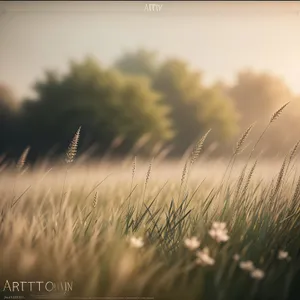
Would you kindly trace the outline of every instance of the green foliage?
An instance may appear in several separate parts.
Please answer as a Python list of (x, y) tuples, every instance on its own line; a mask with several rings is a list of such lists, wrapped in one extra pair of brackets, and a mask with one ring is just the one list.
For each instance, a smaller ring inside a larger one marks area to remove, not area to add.
[(8, 151), (13, 151), (12, 146), (13, 135), (16, 134), (16, 130), (18, 125), (17, 122), (18, 107), (19, 107), (18, 103), (13, 93), (9, 87), (4, 85), (0, 85), (0, 152), (2, 153)]
[(147, 51), (143, 49), (140, 49), (135, 52), (130, 52), (126, 53), (115, 62), (114, 66), (118, 69), (125, 73), (129, 73), (137, 75), (143, 75), (151, 77), (155, 75), (159, 67), (158, 58), (158, 54), (155, 52)]
[(12, 156), (19, 156), (25, 147), (32, 145), (30, 155), (59, 154), (67, 147), (69, 137), (82, 125), (82, 151), (96, 144), (99, 154), (113, 150), (115, 155), (128, 153), (132, 149), (136, 152), (143, 150), (155, 156), (162, 150), (169, 151), (174, 155), (181, 155), (193, 144), (210, 129), (208, 148), (216, 154), (228, 154), (234, 146), (233, 138), (237, 136), (238, 130), (243, 131), (257, 120), (251, 134), (259, 136), (264, 127), (268, 123), (272, 113), (284, 103), (291, 101), (279, 124), (272, 124), (256, 151), (264, 150), (264, 155), (283, 154), (300, 138), (297, 133), (300, 129), (299, 116), (300, 101), (292, 93), (281, 78), (269, 74), (256, 72), (249, 70), (238, 73), (236, 84), (230, 85), (220, 81), (210, 86), (203, 85), (201, 73), (193, 71), (187, 63), (179, 59), (159, 60), (157, 53), (141, 49), (135, 52), (129, 52), (120, 57), (111, 68), (104, 68), (90, 57), (81, 62), (71, 62), (67, 74), (59, 74), (53, 71), (45, 71), (45, 79), (35, 83), (36, 98), (25, 100), (20, 106), (9, 89), (0, 85), (0, 153), (6, 152)]
[(226, 141), (234, 135), (236, 130), (236, 115), (231, 100), (222, 93), (220, 89), (214, 88), (207, 88), (201, 85), (201, 78), (200, 74), (192, 71), (188, 68), (187, 64), (177, 60), (169, 60), (162, 65), (154, 81), (154, 88), (162, 93), (167, 104), (172, 107), (172, 111), (171, 115), (175, 125), (176, 137), (175, 142), (178, 152), (182, 152), (200, 136), (204, 134), (208, 129), (212, 129), (211, 136), (216, 140), (221, 143)]
[(75, 131), (78, 127), (82, 125), (82, 136), (83, 148), (87, 148), (93, 144), (97, 144), (100, 153), (106, 150), (115, 138), (121, 136), (124, 140), (123, 151), (128, 151), (145, 133), (150, 135), (149, 147), (153, 146), (156, 142), (168, 140), (172, 135), (169, 121), (167, 117), (168, 108), (160, 103), (160, 95), (151, 90), (147, 79), (133, 76), (125, 76), (114, 70), (101, 68), (94, 59), (88, 58), (81, 63), (72, 62), (68, 73), (60, 77), (52, 72), (48, 72), (44, 81), (36, 83), (35, 87), (37, 99), (27, 100), (24, 104), (22, 110), (25, 131), (23, 135), (33, 148), (39, 149), (40, 153), (46, 153), (54, 144), (59, 144), (58, 151), (62, 151), (71, 133)]
[(174, 153), (183, 153), (197, 138), (205, 133), (208, 129), (212, 128), (212, 138), (222, 143), (228, 141), (235, 135), (236, 131), (237, 116), (230, 98), (225, 95), (222, 90), (216, 87), (207, 88), (201, 84), (201, 76), (199, 73), (192, 71), (184, 61), (176, 59), (165, 60), (160, 66), (152, 57), (150, 52), (148, 55), (145, 50), (140, 50), (135, 53), (127, 54), (122, 58), (117, 61), (116, 66), (125, 73), (146, 75), (151, 78), (154, 90), (162, 94), (164, 103), (171, 107), (171, 111), (170, 115), (174, 123), (175, 135), (173, 142), (175, 149)]

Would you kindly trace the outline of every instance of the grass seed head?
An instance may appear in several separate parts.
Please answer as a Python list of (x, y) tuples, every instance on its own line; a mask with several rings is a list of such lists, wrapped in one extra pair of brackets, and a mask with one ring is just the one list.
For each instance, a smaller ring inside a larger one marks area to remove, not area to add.
[(290, 102), (288, 102), (285, 104), (276, 111), (272, 116), (269, 123), (271, 124), (272, 123), (278, 119), (282, 113), (285, 108)]
[(211, 130), (212, 129), (208, 130), (206, 134), (200, 139), (194, 147), (190, 156), (190, 164), (193, 165), (197, 159), (200, 154), (203, 147), (203, 145), (208, 135)]
[(92, 205), (93, 208), (96, 208), (98, 201), (98, 192), (96, 192), (94, 196), (93, 202)]
[(80, 126), (74, 136), (70, 144), (66, 153), (66, 162), (68, 163), (72, 163), (74, 160), (77, 153), (78, 144), (80, 135), (81, 127), (82, 126)]
[(244, 145), (244, 144), (252, 129), (254, 125), (255, 124), (251, 124), (243, 134), (239, 140), (236, 145), (236, 147), (234, 151), (234, 155), (236, 155), (240, 153), (243, 145)]
[(17, 163), (16, 167), (20, 172), (23, 169), (26, 163), (27, 157), (30, 150), (30, 149), (29, 145), (23, 152), (20, 157)]

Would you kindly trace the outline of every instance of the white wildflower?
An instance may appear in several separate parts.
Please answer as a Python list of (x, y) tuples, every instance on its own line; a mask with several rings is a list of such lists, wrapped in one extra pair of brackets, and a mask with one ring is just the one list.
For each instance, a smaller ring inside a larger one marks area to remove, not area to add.
[(251, 276), (252, 278), (260, 280), (260, 279), (264, 278), (265, 274), (264, 271), (263, 271), (259, 269), (255, 269), (251, 272)]
[(215, 240), (219, 243), (221, 242), (225, 242), (228, 241), (229, 237), (227, 233), (228, 233), (227, 229), (217, 229), (211, 228), (213, 229), (209, 230), (209, 235)]
[(214, 259), (209, 256), (209, 250), (206, 246), (202, 251), (198, 251), (196, 254), (197, 256), (196, 263), (203, 266), (210, 265), (214, 265), (215, 261)]
[(252, 261), (241, 261), (239, 265), (242, 270), (248, 271), (252, 272), (250, 271), (254, 271), (255, 268), (254, 265)]
[(131, 245), (135, 248), (142, 248), (144, 246), (144, 242), (142, 238), (131, 237), (130, 241)]
[(212, 227), (212, 229), (219, 230), (225, 230), (226, 228), (226, 223), (224, 222), (213, 222)]
[(186, 248), (187, 248), (192, 251), (197, 249), (198, 247), (199, 249), (200, 243), (200, 242), (197, 237), (193, 236), (195, 237), (187, 238), (185, 239), (184, 243)]
[(240, 255), (238, 254), (234, 254), (233, 256), (233, 260), (238, 261), (240, 260)]
[(228, 230), (226, 228), (226, 223), (224, 222), (213, 222), (212, 227), (209, 231), (209, 235), (215, 240), (219, 243), (228, 241), (229, 237), (227, 233), (228, 233)]
[(278, 259), (281, 260), (287, 260), (289, 257), (289, 255), (287, 251), (280, 250), (278, 253)]

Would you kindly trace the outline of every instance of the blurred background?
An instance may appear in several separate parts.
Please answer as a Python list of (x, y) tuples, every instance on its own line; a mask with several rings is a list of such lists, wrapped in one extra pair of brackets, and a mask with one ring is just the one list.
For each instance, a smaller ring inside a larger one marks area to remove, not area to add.
[(29, 160), (45, 157), (56, 158), (64, 153), (77, 129), (82, 125), (79, 149), (79, 153), (87, 153), (91, 157), (113, 157), (118, 158), (130, 155), (173, 158), (182, 157), (199, 138), (212, 128), (205, 145), (206, 152), (212, 158), (229, 156), (239, 137), (252, 123), (256, 122), (248, 143), (256, 139), (269, 121), (272, 114), (285, 103), (291, 101), (279, 121), (272, 125), (266, 136), (257, 149), (267, 158), (275, 158), (286, 153), (300, 137), (300, 2), (159, 2), (163, 5), (160, 11), (145, 11), (145, 2), (11, 2), (1, 1), (0, 6), (0, 153), (12, 158), (18, 157), (27, 146), (31, 146)]

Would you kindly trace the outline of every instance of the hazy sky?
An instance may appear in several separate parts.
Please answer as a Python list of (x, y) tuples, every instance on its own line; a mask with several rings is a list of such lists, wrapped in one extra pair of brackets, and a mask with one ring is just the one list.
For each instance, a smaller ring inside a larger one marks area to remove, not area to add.
[(151, 50), (158, 50), (162, 57), (170, 56), (181, 58), (187, 61), (196, 69), (202, 70), (208, 83), (221, 79), (232, 83), (238, 70), (249, 67), (261, 71), (270, 71), (284, 78), (293, 91), (300, 94), (300, 3), (294, 2), (206, 2), (160, 2), (163, 6), (160, 12), (144, 12), (145, 2), (25, 2), (0, 2), (0, 81), (11, 86), (19, 98), (28, 94), (34, 81), (42, 76), (45, 69), (66, 70), (67, 63), (71, 58), (81, 59), (88, 54), (96, 56), (103, 65), (108, 66), (126, 50), (136, 50), (141, 47)]

